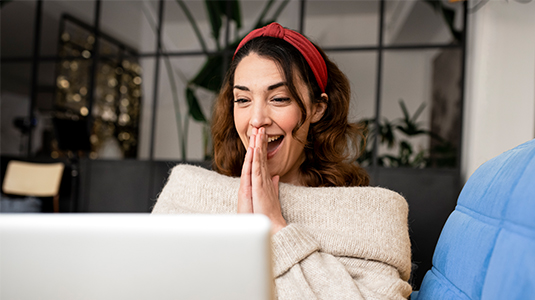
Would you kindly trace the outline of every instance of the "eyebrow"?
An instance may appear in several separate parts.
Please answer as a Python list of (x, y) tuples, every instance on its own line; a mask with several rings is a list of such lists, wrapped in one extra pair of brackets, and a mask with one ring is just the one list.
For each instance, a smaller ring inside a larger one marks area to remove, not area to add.
[(268, 87), (267, 89), (268, 91), (273, 90), (279, 87), (286, 85), (286, 82), (280, 82), (275, 84), (274, 84)]
[[(282, 86), (285, 86), (286, 84), (286, 82), (281, 82), (268, 86), (267, 90), (270, 91)], [(237, 89), (245, 91), (250, 91), (250, 89), (249, 88), (245, 86), (236, 85), (235, 84), (234, 89)]]

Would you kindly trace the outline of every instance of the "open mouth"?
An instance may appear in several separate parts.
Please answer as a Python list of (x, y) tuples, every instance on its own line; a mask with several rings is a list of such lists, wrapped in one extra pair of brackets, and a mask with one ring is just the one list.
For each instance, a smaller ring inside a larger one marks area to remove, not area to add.
[(267, 153), (268, 159), (272, 157), (277, 151), (280, 147), (284, 138), (284, 136), (283, 135), (279, 135), (277, 136), (269, 136), (268, 138)]

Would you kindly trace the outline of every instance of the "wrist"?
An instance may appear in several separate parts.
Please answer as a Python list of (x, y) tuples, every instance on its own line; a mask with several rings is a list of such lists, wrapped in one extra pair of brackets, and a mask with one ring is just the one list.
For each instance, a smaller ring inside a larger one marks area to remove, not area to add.
[(271, 230), (272, 234), (273, 235), (280, 231), (282, 229), (286, 227), (287, 225), (286, 221), (282, 222), (284, 223), (279, 222), (275, 223), (276, 222), (272, 222), (272, 226)]

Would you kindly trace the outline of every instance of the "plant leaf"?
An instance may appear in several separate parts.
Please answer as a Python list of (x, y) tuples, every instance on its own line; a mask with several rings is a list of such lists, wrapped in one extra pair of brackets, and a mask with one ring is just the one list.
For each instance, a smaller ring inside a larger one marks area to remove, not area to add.
[(258, 18), (255, 24), (253, 29), (255, 29), (263, 27), (273, 22), (275, 22), (278, 17), (282, 12), (289, 2), (289, 0), (285, 0), (280, 3), (272, 17), (266, 20), (264, 20), (264, 18), (271, 7), (274, 3), (274, 2), (275, 1), (271, 0), (266, 3), (266, 4)]
[(411, 163), (410, 164), (412, 167), (417, 168), (424, 168), (427, 162), (425, 155), (426, 154), (424, 150), (423, 150), (419, 152), (418, 152)]
[(223, 70), (228, 66), (224, 66), (224, 59), (223, 57), (224, 53), (228, 53), (236, 49), (241, 39), (239, 39), (228, 45), (227, 50), (217, 53), (219, 54), (210, 55), (201, 69), (197, 74), (190, 82), (191, 83), (202, 87), (209, 90), (218, 93), (222, 85), (224, 77)]
[(212, 30), (212, 34), (217, 43), (219, 40), (220, 34), (223, 23), (222, 16), (226, 16), (227, 18), (236, 22), (236, 26), (238, 29), (242, 27), (241, 14), (240, 8), (238, 0), (217, 1), (211, 0), (205, 0), (205, 7), (206, 7)]
[(276, 20), (282, 12), (286, 6), (289, 2), (289, 0), (284, 0), (279, 6), (274, 14), (272, 18), (272, 22), (275, 22)]
[(388, 166), (391, 167), (398, 167), (401, 163), (401, 159), (392, 155), (385, 155), (383, 156), (378, 158), (378, 163), (379, 161), (382, 162), (378, 165), (384, 166), (388, 165), (386, 163), (387, 160), (389, 162)]
[(456, 41), (460, 41), (462, 37), (461, 31), (455, 29), (454, 24), (455, 14), (455, 10), (442, 6), (442, 13), (443, 17), (446, 22), (449, 29), (452, 35)]
[[(240, 5), (239, 0), (229, 0), (225, 1), (214, 1), (220, 5), (219, 11), (221, 12), (221, 15), (224, 15), (231, 20), (233, 20), (236, 22), (236, 26), (238, 29), (242, 28), (242, 21)], [(230, 11), (227, 5), (230, 5)]]
[(220, 10), (221, 4), (220, 6), (219, 2), (226, 3), (226, 1), (219, 1), (205, 0), (205, 5), (212, 30), (212, 35), (216, 41), (216, 43), (219, 39), (220, 30), (222, 25), (222, 21), (221, 17), (222, 13)]
[(189, 108), (189, 115), (191, 115), (192, 116), (194, 120), (201, 122), (207, 122), (207, 119), (206, 119), (198, 102), (198, 100), (192, 88), (188, 87), (187, 87), (186, 91), (186, 95), (187, 101)]
[(399, 102), (399, 104), (401, 108), (404, 118), (404, 120), (410, 120), (410, 115), (406, 106), (403, 99), (400, 99)]
[(185, 3), (181, 0), (175, 0), (178, 5), (179, 5), (186, 16), (191, 25), (204, 52), (208, 52), (208, 49), (198, 26), (192, 14)]
[[(462, 36), (461, 31), (455, 30), (454, 22), (456, 11), (450, 8), (445, 6), (441, 1), (433, 0), (422, 0), (431, 6), (436, 13), (441, 13), (445, 22), (449, 29), (452, 35), (456, 41), (460, 41)], [(483, 0), (480, 2), (488, 2), (488, 0)]]
[(190, 82), (196, 85), (204, 88), (214, 92), (218, 92), (222, 84), (223, 79), (222, 75), (223, 69), (223, 57), (221, 54), (209, 56), (207, 60), (201, 69), (197, 74)]
[[(424, 134), (428, 134), (428, 132), (427, 130), (419, 129), (413, 126), (408, 126), (404, 127), (399, 125), (395, 128), (402, 132), (408, 136), (414, 136)], [(413, 124), (408, 124), (411, 125)]]
[(264, 22), (263, 20), (265, 16), (273, 4), (274, 2), (274, 0), (269, 0), (264, 7), (255, 23), (253, 24), (255, 24), (253, 29), (259, 28), (263, 26)]
[(399, 155), (400, 165), (404, 166), (408, 166), (410, 161), (410, 156), (412, 155), (413, 151), (412, 146), (409, 142), (405, 141), (401, 141), (400, 145), (399, 146)]
[(412, 118), (412, 122), (416, 123), (416, 122), (418, 118), (425, 108), (426, 107), (426, 103), (424, 101), (418, 108), (416, 112), (414, 114)]

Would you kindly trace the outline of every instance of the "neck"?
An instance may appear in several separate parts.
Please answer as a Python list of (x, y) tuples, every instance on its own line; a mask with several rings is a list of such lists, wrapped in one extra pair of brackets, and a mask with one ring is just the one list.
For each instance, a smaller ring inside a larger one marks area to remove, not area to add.
[(304, 152), (299, 163), (295, 165), (298, 166), (291, 170), (283, 176), (280, 177), (280, 182), (286, 183), (298, 186), (304, 186), (306, 185), (302, 174), (300, 168), (301, 164), (304, 163), (305, 159)]

